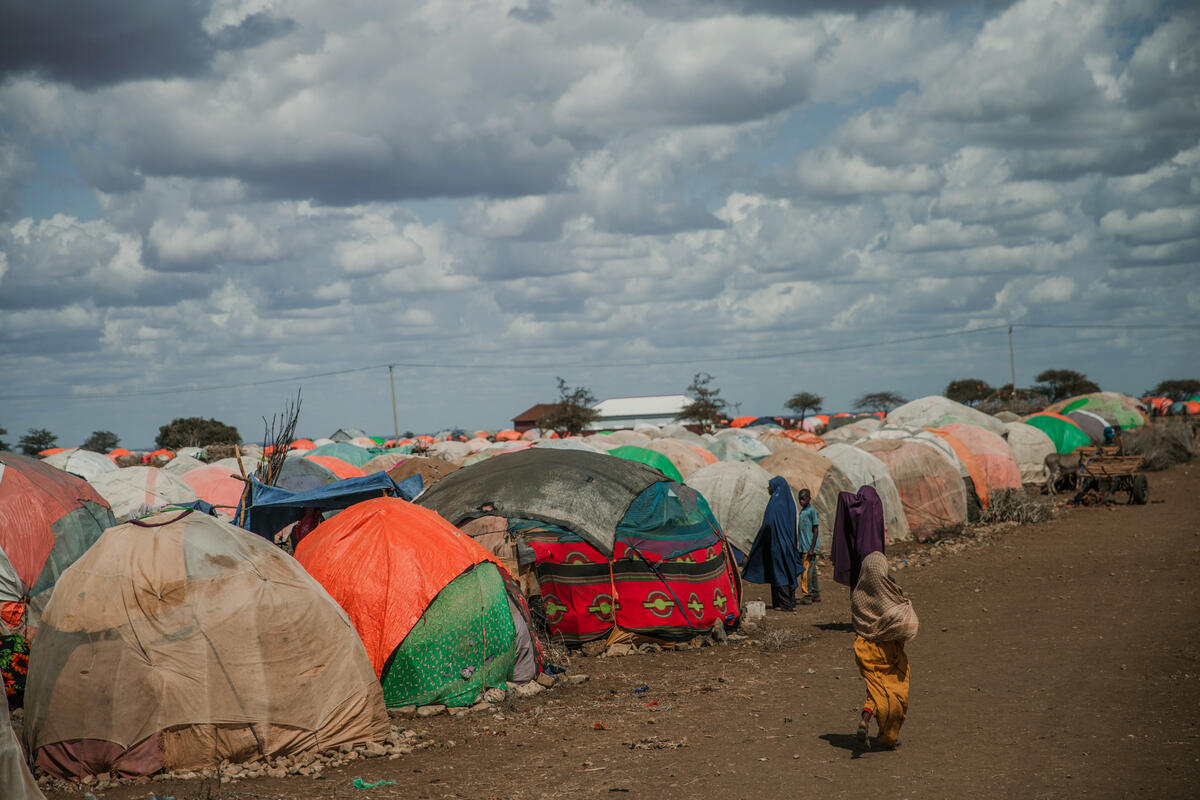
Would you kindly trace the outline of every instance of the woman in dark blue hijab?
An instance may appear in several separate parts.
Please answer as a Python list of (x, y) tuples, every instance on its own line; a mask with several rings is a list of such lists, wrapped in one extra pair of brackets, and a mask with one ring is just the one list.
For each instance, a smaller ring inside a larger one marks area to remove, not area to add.
[(769, 481), (770, 496), (764, 515), (762, 524), (743, 567), (743, 578), (751, 582), (771, 584), (772, 608), (787, 611), (794, 611), (797, 576), (801, 572), (802, 560), (797, 543), (797, 522), (798, 512), (793, 493), (784, 477), (776, 476)]

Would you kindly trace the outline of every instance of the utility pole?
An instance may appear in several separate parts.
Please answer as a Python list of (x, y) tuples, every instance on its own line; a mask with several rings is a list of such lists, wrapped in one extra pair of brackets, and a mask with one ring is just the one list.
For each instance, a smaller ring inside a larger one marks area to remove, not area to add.
[(1013, 343), (1013, 327), (1010, 325), (1008, 329), (1008, 333), (1010, 349), (1010, 362), (1012, 385), (1011, 383), (1013, 397), (1015, 397), (1016, 388), (1015, 371), (1015, 359)]
[[(389, 378), (391, 386), (391, 393), (393, 414), (394, 430), (394, 440), (399, 441), (398, 424), (394, 378), (394, 365), (388, 364), (389, 374)], [(1011, 339), (1011, 328), (1010, 330), (1010, 341)]]

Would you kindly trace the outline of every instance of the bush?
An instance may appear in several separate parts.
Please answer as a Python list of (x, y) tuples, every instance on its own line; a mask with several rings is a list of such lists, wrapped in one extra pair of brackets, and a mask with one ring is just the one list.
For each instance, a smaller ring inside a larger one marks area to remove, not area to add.
[(1155, 425), (1121, 432), (1126, 452), (1130, 454), (1140, 454), (1144, 456), (1142, 469), (1146, 471), (1162, 471), (1175, 464), (1190, 462), (1196, 455), (1196, 441), (1190, 425), (1163, 421)]
[(1022, 525), (1038, 523), (1051, 519), (1053, 515), (1053, 506), (1051, 498), (1027, 494), (1023, 489), (992, 491), (988, 508), (982, 510), (980, 522), (984, 524), (993, 524), (1005, 522), (1015, 522)]

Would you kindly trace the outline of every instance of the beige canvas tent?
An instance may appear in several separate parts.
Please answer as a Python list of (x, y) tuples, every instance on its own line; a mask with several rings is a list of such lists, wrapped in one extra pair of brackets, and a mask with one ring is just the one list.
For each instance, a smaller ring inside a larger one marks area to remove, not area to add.
[(103, 772), (129, 777), (176, 769), (201, 769), (226, 761), (243, 762), (385, 738), (389, 728), (381, 690), (363, 645), (345, 613), (294, 559), (258, 536), (198, 512), (169, 511), (110, 529), (61, 576), (32, 649), (26, 700), (25, 740), (41, 769), (67, 779)]

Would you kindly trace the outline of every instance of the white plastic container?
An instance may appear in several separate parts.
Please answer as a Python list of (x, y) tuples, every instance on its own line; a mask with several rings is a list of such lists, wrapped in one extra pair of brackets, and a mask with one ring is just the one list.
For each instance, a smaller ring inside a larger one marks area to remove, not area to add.
[(761, 619), (765, 617), (766, 606), (764, 601), (746, 601), (745, 618), (749, 620)]

